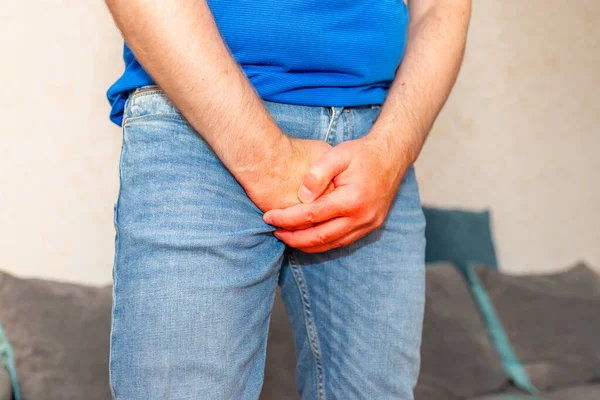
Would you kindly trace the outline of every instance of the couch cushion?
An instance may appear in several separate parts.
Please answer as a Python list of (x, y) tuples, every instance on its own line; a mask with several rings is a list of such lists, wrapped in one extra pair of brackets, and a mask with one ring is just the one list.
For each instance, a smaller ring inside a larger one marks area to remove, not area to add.
[(470, 262), (475, 262), (493, 267), (497, 267), (496, 253), (493, 242), (491, 232), (490, 211), (477, 212), (461, 210), (443, 209), (424, 207), (423, 209), (426, 220), (426, 263), (433, 263), (443, 261), (453, 263), (464, 270)]
[[(0, 381), (6, 376), (8, 376), (9, 380), (8, 384), (0, 382), (4, 386), (0, 388), (0, 392), (6, 391), (6, 386), (8, 386), (9, 390), (13, 392), (16, 399), (20, 399), (19, 385), (16, 376), (16, 371), (13, 354), (12, 346), (4, 331), (1, 322), (0, 325), (0, 372), (3, 374), (0, 377)], [(0, 395), (0, 399), (5, 396)]]
[(515, 276), (503, 274), (498, 271), (483, 267), (475, 267), (474, 271), (488, 296), (516, 355), (522, 364), (532, 384), (545, 393), (549, 389), (575, 385), (600, 379), (600, 346), (598, 340), (600, 336), (600, 277), (585, 265), (581, 264), (565, 272), (551, 275), (539, 275)]
[(12, 391), (11, 380), (7, 370), (0, 366), (0, 400), (12, 400)]
[(512, 383), (509, 383), (501, 390), (497, 392), (471, 398), (467, 400), (549, 400), (547, 397), (543, 397), (529, 394), (524, 391), (520, 389)]
[(593, 384), (587, 384), (570, 387), (556, 390), (546, 394), (538, 396), (533, 396), (517, 393), (517, 389), (508, 390), (504, 392), (475, 397), (467, 400), (550, 400), (596, 400), (600, 399), (600, 382)]
[(485, 327), (463, 277), (457, 269), (450, 265), (441, 266), (437, 265), (426, 268), (426, 300), (422, 343), (421, 348), (421, 371), (415, 394), (416, 400), (446, 400), (454, 397), (463, 398), (496, 391), (507, 382), (507, 377), (503, 370), (501, 361), (488, 337)]
[(459, 397), (441, 387), (436, 387), (430, 380), (427, 384), (419, 383), (416, 387), (414, 391), (414, 396), (415, 400), (463, 400)]
[(0, 272), (0, 321), (4, 327), (7, 336), (12, 344), (22, 398), (28, 400), (51, 400), (68, 399), (107, 400), (111, 399), (108, 372), (111, 307), (111, 287), (98, 288), (36, 279), (22, 279)]
[[(470, 400), (550, 400), (545, 397), (540, 397), (531, 395), (516, 393), (499, 393), (495, 394), (491, 394), (467, 399)], [(570, 400), (575, 400), (574, 398)]]
[(600, 382), (593, 384), (587, 384), (570, 387), (556, 390), (548, 394), (549, 400), (600, 400)]

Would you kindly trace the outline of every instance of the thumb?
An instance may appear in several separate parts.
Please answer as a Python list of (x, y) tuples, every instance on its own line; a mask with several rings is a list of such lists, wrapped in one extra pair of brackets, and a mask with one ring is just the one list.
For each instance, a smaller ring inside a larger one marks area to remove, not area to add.
[(302, 203), (307, 203), (316, 199), (326, 190), (333, 179), (348, 167), (350, 160), (346, 152), (335, 151), (335, 146), (319, 160), (313, 164), (305, 175), (301, 186), (298, 191), (298, 197)]

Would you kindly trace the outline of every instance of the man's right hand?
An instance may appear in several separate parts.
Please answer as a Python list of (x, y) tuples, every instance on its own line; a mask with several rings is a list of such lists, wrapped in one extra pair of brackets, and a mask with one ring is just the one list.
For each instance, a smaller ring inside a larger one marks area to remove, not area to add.
[(331, 147), (324, 142), (293, 139), (284, 134), (273, 119), (243, 72), (230, 53), (221, 36), (206, 0), (105, 0), (128, 45), (140, 63), (190, 124), (209, 144), (219, 158), (241, 184), (258, 207), (263, 210), (282, 208), (299, 203), (297, 191), (304, 175), (312, 163), (322, 156)]
[[(310, 167), (332, 148), (326, 141), (302, 139), (285, 136), (275, 153), (275, 157), (268, 161), (264, 161), (257, 170), (247, 176), (241, 175), (238, 179), (244, 188), (250, 199), (264, 212), (276, 208), (286, 208), (300, 203), (297, 193), (304, 177)], [(334, 187), (332, 182), (325, 193), (331, 191)]]
[(252, 201), (264, 212), (273, 208), (284, 208), (300, 203), (297, 193), (303, 178), (309, 167), (332, 147), (324, 141), (295, 139), (284, 134), (270, 115), (248, 80), (231, 55), (220, 34), (206, 0), (182, 0), (175, 2), (167, 0), (105, 0), (127, 43), (139, 62), (161, 88), (185, 118), (209, 144), (219, 158), (244, 188)]

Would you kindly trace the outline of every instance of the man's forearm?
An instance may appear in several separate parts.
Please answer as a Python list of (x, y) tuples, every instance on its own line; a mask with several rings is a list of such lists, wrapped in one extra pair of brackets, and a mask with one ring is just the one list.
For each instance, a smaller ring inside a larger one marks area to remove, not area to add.
[(174, 2), (167, 0), (105, 0), (127, 43), (140, 63), (162, 89), (186, 119), (210, 145), (221, 160), (236, 178), (259, 173), (263, 162), (268, 164), (286, 144), (286, 137), (272, 119), (249, 82), (233, 58), (221, 37), (209, 8), (205, 0), (181, 0)]
[(408, 0), (411, 17), (409, 26), (407, 47), (403, 61), (398, 69), (393, 83), (377, 120), (368, 136), (383, 141), (389, 149), (407, 165), (415, 161), (437, 116), (445, 102), (455, 82), (462, 61), (471, 9), (471, 0)]

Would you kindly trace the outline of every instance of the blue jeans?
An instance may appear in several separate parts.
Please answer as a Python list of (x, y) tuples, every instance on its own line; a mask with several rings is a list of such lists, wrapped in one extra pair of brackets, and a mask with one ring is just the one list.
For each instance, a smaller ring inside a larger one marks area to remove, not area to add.
[[(184, 399), (258, 399), (263, 381), (267, 337), (272, 307), (278, 283), (292, 326), (297, 360), (296, 381), (302, 399), (412, 399), (420, 364), (419, 354), (424, 304), (424, 221), (414, 169), (408, 169), (383, 226), (347, 247), (312, 255), (287, 246), (271, 233), (276, 229), (262, 220), (263, 213), (251, 200), (208, 145), (183, 118), (157, 86), (139, 88), (126, 100), (120, 168), (120, 190), (115, 209), (116, 241), (110, 358), (110, 380), (114, 398), (123, 400)], [(343, 107), (315, 107), (263, 102), (285, 133), (293, 137), (323, 140), (333, 145), (366, 135), (379, 113), (379, 106)]]

